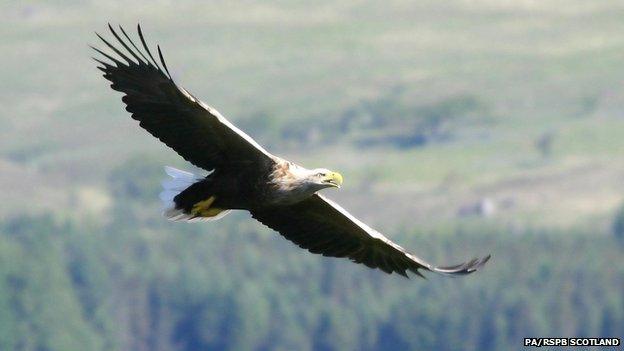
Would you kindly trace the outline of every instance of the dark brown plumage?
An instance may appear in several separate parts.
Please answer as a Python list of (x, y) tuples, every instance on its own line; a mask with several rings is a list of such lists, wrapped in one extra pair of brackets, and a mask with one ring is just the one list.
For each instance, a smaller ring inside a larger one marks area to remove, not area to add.
[(310, 252), (330, 257), (347, 257), (357, 263), (362, 263), (371, 268), (378, 268), (387, 273), (395, 272), (405, 276), (407, 270), (420, 275), (419, 268), (445, 274), (468, 274), (478, 269), (488, 260), (489, 256), (462, 264), (448, 267), (435, 267), (424, 261), (410, 254), (401, 247), (350, 215), (347, 211), (332, 201), (319, 194), (315, 194), (308, 199), (294, 205), (282, 208), (278, 211), (267, 209), (251, 210), (252, 217), (279, 232), (285, 237)]
[(463, 264), (447, 267), (436, 267), (416, 257), (351, 215), (341, 207), (317, 193), (320, 189), (340, 186), (342, 182), (341, 174), (324, 169), (309, 170), (270, 154), (249, 136), (237, 128), (215, 110), (175, 84), (165, 63), (160, 47), (157, 48), (158, 62), (149, 50), (139, 25), (137, 29), (142, 49), (134, 43), (123, 29), (119, 27), (122, 38), (109, 24), (109, 29), (121, 48), (98, 36), (118, 58), (93, 48), (111, 62), (95, 59), (113, 89), (123, 93), (122, 101), (126, 104), (126, 109), (141, 126), (175, 151), (186, 160), (210, 172), (205, 178), (167, 167), (167, 172), (173, 179), (165, 183), (161, 199), (172, 206), (164, 213), (172, 220), (212, 220), (220, 218), (230, 210), (247, 210), (256, 219), (310, 252), (332, 257), (345, 257), (372, 268), (378, 268), (387, 273), (396, 273), (406, 276), (408, 271), (421, 275), (420, 269), (451, 275), (468, 274), (480, 268), (490, 258), (475, 259)]

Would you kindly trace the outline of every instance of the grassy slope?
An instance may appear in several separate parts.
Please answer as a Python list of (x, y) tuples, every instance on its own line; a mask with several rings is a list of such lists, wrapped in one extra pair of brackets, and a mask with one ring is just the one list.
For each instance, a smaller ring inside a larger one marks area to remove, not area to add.
[[(358, 101), (377, 98), (396, 86), (404, 87), (407, 100), (427, 102), (467, 92), (486, 103), (493, 117), (481, 124), (461, 129), (454, 141), (413, 150), (371, 149), (360, 152), (347, 142), (305, 150), (289, 149), (286, 155), (298, 161), (342, 170), (347, 177), (345, 191), (334, 195), (370, 221), (402, 222), (414, 218), (433, 220), (454, 217), (458, 207), (486, 196), (513, 204), (499, 214), (504, 221), (566, 226), (606, 216), (621, 199), (624, 155), (624, 121), (621, 117), (624, 46), (622, 8), (617, 1), (590, 3), (583, 1), (456, 1), (448, 2), (424, 1), (415, 6), (409, 1), (377, 2), (373, 1), (317, 2), (274, 2), (263, 4), (223, 2), (151, 5), (131, 7), (114, 2), (55, 6), (35, 1), (25, 4), (3, 3), (0, 7), (2, 44), (0, 96), (4, 116), (0, 120), (0, 190), (11, 195), (1, 211), (56, 207), (71, 210), (90, 202), (106, 202), (106, 193), (92, 192), (83, 200), (84, 187), (98, 187), (113, 166), (133, 155), (143, 153), (162, 155), (163, 163), (183, 163), (138, 128), (123, 110), (118, 95), (110, 92), (90, 61), (87, 43), (95, 43), (94, 30), (103, 32), (107, 21), (131, 26), (140, 19), (149, 37), (162, 44), (171, 69), (181, 83), (235, 121), (261, 110), (281, 121), (313, 119), (323, 125)], [(545, 131), (556, 131), (553, 156), (541, 160), (533, 145), (536, 138)], [(378, 204), (387, 202), (401, 204), (399, 211)]]

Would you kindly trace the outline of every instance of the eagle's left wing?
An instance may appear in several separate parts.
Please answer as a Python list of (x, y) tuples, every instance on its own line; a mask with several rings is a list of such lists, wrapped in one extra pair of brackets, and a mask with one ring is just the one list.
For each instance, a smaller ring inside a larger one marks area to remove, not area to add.
[(332, 257), (347, 257), (357, 263), (362, 263), (371, 268), (378, 268), (389, 274), (395, 272), (404, 276), (408, 270), (422, 277), (420, 269), (448, 275), (459, 275), (472, 273), (483, 266), (490, 256), (449, 267), (440, 267), (434, 266), (413, 255), (378, 232), (357, 219), (337, 204), (319, 194), (315, 194), (310, 198), (294, 205), (269, 208), (262, 210), (255, 210), (251, 212), (253, 217), (276, 231), (302, 248), (309, 250), (310, 252)]
[(169, 146), (185, 159), (197, 166), (209, 171), (234, 164), (238, 167), (248, 164), (273, 163), (273, 156), (249, 136), (237, 128), (213, 108), (207, 105), (176, 84), (171, 78), (159, 47), (158, 52), (160, 66), (148, 48), (139, 25), (137, 28), (143, 51), (133, 42), (123, 29), (119, 28), (125, 40), (109, 25), (110, 30), (117, 42), (117, 47), (98, 35), (105, 45), (115, 53), (110, 55), (94, 47), (92, 48), (110, 61), (95, 59), (100, 64), (99, 69), (104, 73), (104, 77), (112, 83), (110, 87), (125, 94), (122, 99), (126, 106), (126, 110), (132, 113), (132, 118), (140, 122), (140, 126)]

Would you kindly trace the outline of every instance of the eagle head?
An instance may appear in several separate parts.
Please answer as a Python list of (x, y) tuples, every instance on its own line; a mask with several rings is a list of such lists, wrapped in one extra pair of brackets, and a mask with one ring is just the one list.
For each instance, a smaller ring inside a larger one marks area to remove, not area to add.
[(324, 168), (319, 168), (310, 170), (306, 178), (306, 182), (313, 187), (318, 187), (319, 190), (324, 188), (333, 187), (340, 188), (343, 182), (343, 178), (341, 174)]
[(343, 184), (343, 178), (341, 174), (324, 168), (311, 169), (307, 169), (290, 162), (282, 162), (279, 166), (275, 167), (272, 173), (270, 182), (274, 187), (274, 202), (280, 204), (289, 204), (301, 201), (309, 197), (318, 191), (329, 187), (338, 188)]

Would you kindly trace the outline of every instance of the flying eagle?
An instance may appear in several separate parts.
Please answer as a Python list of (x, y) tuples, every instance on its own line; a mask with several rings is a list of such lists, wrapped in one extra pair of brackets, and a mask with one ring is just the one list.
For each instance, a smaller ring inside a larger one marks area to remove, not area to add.
[(123, 38), (109, 25), (109, 29), (119, 45), (114, 45), (95, 33), (114, 54), (108, 54), (94, 47), (96, 51), (110, 61), (95, 58), (104, 77), (112, 83), (111, 88), (124, 94), (122, 101), (139, 125), (174, 150), (187, 161), (210, 172), (207, 176), (203, 177), (169, 167), (164, 168), (171, 179), (163, 184), (164, 190), (160, 196), (166, 206), (164, 216), (175, 221), (207, 221), (219, 219), (232, 210), (248, 210), (251, 216), (301, 247), (313, 253), (331, 257), (343, 257), (390, 274), (394, 272), (407, 277), (407, 270), (422, 277), (420, 269), (447, 275), (460, 275), (472, 273), (483, 266), (490, 256), (457, 265), (445, 267), (434, 266), (413, 255), (352, 215), (344, 209), (317, 192), (325, 188), (340, 188), (344, 178), (338, 173), (323, 168), (307, 169), (270, 153), (249, 136), (231, 123), (218, 112), (175, 83), (170, 74), (159, 46), (157, 61), (149, 50), (139, 25), (137, 29), (142, 49), (134, 43), (120, 25), (119, 30)]

